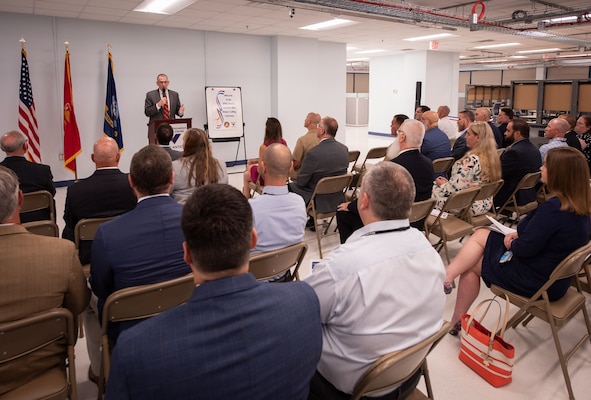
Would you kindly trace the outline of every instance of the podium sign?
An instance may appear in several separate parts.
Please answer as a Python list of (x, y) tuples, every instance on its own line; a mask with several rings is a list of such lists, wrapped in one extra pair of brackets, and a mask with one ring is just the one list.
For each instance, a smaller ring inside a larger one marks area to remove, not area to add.
[(172, 126), (173, 132), (173, 138), (170, 145), (174, 150), (182, 151), (183, 145), (182, 138), (182, 134), (188, 129), (192, 127), (192, 118), (181, 118), (179, 119), (165, 119), (153, 120), (149, 122), (148, 127), (148, 144), (157, 144), (156, 131), (158, 127), (161, 123), (167, 123)]

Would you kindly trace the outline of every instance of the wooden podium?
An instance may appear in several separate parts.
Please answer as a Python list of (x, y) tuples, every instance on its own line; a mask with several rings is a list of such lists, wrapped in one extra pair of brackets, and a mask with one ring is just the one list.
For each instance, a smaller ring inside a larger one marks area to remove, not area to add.
[(148, 123), (148, 144), (157, 144), (156, 132), (158, 127), (161, 123), (167, 123), (171, 125), (174, 131), (179, 125), (183, 125), (187, 129), (192, 127), (192, 118), (180, 118), (178, 119), (163, 119), (153, 120)]

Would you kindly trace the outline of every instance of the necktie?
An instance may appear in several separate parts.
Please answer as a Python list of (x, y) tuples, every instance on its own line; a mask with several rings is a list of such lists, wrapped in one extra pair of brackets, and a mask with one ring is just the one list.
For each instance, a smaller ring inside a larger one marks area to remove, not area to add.
[[(170, 117), (169, 111), (168, 98), (167, 101), (163, 106), (163, 118), (165, 119), (169, 119)], [(166, 98), (166, 93), (167, 92), (163, 91), (163, 97)]]

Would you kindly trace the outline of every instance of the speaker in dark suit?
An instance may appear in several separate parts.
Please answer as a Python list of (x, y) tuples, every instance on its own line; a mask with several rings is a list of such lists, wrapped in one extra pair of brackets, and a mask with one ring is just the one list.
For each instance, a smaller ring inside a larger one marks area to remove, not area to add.
[[(5, 152), (7, 156), (0, 164), (14, 171), (18, 177), (20, 189), (24, 194), (41, 190), (46, 190), (54, 196), (56, 191), (53, 182), (53, 178), (50, 167), (47, 165), (30, 162), (25, 157), (28, 148), (25, 136), (17, 131), (12, 131), (3, 135), (0, 141), (1, 148)], [(50, 214), (49, 209), (21, 214), (21, 222), (27, 222), (50, 219)]]
[(184, 106), (180, 101), (179, 95), (177, 92), (168, 89), (169, 82), (168, 77), (164, 74), (159, 74), (156, 82), (158, 86), (158, 89), (147, 92), (145, 100), (145, 115), (149, 117), (150, 121), (162, 119), (167, 119), (164, 113), (166, 104), (168, 104), (168, 118), (173, 119), (177, 116), (182, 118), (184, 114)]

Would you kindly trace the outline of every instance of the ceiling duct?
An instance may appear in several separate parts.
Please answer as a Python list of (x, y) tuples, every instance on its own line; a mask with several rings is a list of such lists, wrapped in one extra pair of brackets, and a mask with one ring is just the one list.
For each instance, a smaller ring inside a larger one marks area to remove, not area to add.
[[(287, 1), (277, 0), (249, 0), (254, 2), (281, 5), (298, 6), (317, 11), (330, 12), (335, 10), (346, 11), (350, 14), (368, 18), (377, 17), (388, 17), (394, 19), (393, 22), (399, 22), (403, 20), (407, 23), (427, 23), (442, 26), (468, 29), (472, 31), (480, 30), (552, 42), (562, 43), (574, 46), (586, 48), (591, 47), (591, 41), (553, 34), (546, 31), (541, 32), (534, 29), (514, 28), (498, 22), (494, 22), (483, 19), (474, 24), (471, 19), (451, 14), (444, 11), (410, 4), (405, 2), (401, 3), (390, 0), (373, 1), (369, 0), (291, 0)], [(554, 16), (579, 14), (584, 15), (590, 12), (589, 7), (581, 10), (570, 9), (562, 13), (555, 13)]]

